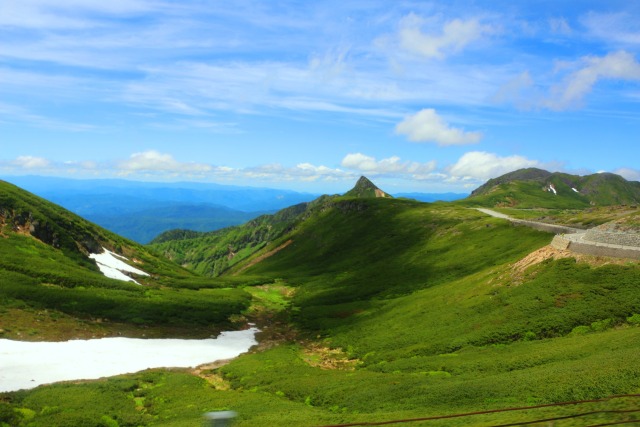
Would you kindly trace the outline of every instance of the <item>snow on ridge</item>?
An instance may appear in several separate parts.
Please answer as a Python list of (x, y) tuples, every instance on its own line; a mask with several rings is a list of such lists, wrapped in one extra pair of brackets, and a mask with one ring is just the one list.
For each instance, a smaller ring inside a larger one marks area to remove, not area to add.
[(131, 266), (122, 261), (121, 259), (127, 260), (127, 258), (114, 253), (103, 247), (103, 252), (99, 254), (90, 254), (89, 258), (94, 259), (103, 275), (110, 278), (123, 281), (129, 281), (140, 284), (135, 280), (123, 273), (127, 272), (143, 276), (149, 276), (149, 274), (141, 270)]

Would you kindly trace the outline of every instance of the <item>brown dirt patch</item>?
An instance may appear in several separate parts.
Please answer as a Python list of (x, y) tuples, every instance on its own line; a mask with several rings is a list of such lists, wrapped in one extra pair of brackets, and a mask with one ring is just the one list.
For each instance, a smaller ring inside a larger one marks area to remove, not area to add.
[(227, 390), (231, 389), (231, 384), (222, 377), (222, 376), (215, 372), (215, 370), (229, 363), (233, 359), (226, 359), (222, 360), (218, 360), (212, 363), (204, 364), (197, 367), (189, 371), (192, 374), (198, 376), (206, 380), (214, 389), (219, 390)]
[(354, 370), (359, 363), (359, 359), (350, 359), (346, 353), (341, 348), (332, 349), (321, 345), (317, 343), (308, 343), (302, 351), (301, 357), (308, 365), (322, 369), (329, 370)]
[(523, 274), (525, 270), (532, 266), (543, 262), (548, 259), (552, 259), (567, 258), (575, 255), (567, 250), (559, 250), (547, 245), (529, 254), (512, 266), (513, 271), (517, 274)]
[(628, 265), (631, 260), (618, 258), (599, 256), (594, 256), (574, 253), (568, 250), (560, 250), (547, 245), (531, 253), (512, 265), (512, 279), (515, 284), (521, 283), (524, 277), (525, 271), (530, 267), (534, 265), (539, 264), (549, 259), (574, 258), (577, 262), (586, 263), (595, 267), (612, 264), (619, 265)]

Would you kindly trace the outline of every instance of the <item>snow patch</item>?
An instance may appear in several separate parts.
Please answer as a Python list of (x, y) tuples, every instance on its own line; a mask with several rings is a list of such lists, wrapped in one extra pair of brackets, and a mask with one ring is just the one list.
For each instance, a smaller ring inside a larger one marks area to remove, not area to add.
[(577, 193), (579, 193), (579, 191), (575, 188), (572, 187), (572, 190)]
[(548, 185), (547, 191), (548, 191), (552, 192), (551, 191), (556, 195), (557, 195), (557, 192), (554, 185), (553, 184), (549, 184), (549, 187)]
[(0, 339), (0, 392), (28, 389), (54, 382), (98, 378), (136, 372), (150, 368), (171, 367), (193, 367), (218, 360), (233, 358), (247, 351), (257, 343), (255, 336), (257, 327), (240, 331), (222, 332), (218, 337), (204, 340), (108, 338), (88, 340), (73, 340), (65, 342), (26, 342)]
[(125, 274), (125, 272), (131, 273), (143, 276), (149, 276), (149, 274), (141, 270), (131, 266), (121, 260), (128, 260), (127, 258), (112, 252), (103, 247), (103, 252), (99, 254), (90, 254), (89, 258), (94, 259), (103, 275), (116, 280), (129, 281), (139, 284), (136, 280)]

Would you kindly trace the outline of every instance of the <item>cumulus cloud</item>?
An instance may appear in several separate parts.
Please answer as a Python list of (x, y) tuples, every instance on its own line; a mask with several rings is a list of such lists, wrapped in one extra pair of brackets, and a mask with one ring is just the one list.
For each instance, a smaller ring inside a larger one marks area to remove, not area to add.
[(468, 179), (485, 180), (499, 176), (518, 169), (532, 167), (541, 167), (540, 162), (516, 155), (503, 157), (490, 153), (478, 151), (466, 153), (453, 165), (448, 169), (450, 176), (455, 179)]
[(440, 34), (426, 34), (422, 32), (421, 28), (425, 20), (412, 13), (402, 19), (400, 23), (399, 35), (401, 47), (409, 51), (428, 58), (435, 58), (440, 59), (451, 53), (457, 52), (463, 49), (467, 45), (480, 38), (485, 34), (492, 32), (493, 28), (489, 25), (483, 25), (476, 19), (472, 19), (466, 20), (456, 19), (446, 22), (443, 26)]
[(469, 132), (459, 129), (451, 127), (438, 115), (434, 109), (423, 109), (417, 113), (409, 116), (396, 126), (396, 133), (406, 135), (410, 141), (417, 142), (434, 142), (442, 146), (471, 144), (479, 142), (482, 137), (482, 133), (478, 132)]
[(365, 173), (374, 174), (416, 174), (421, 175), (428, 174), (435, 170), (436, 166), (436, 162), (432, 161), (425, 163), (413, 162), (407, 161), (403, 162), (399, 157), (394, 156), (384, 159), (378, 160), (373, 157), (365, 155), (361, 153), (352, 153), (345, 156), (341, 163), (343, 167)]
[(12, 162), (14, 166), (24, 169), (45, 169), (51, 167), (51, 162), (46, 159), (41, 157), (25, 156), (20, 156)]
[(145, 171), (150, 172), (209, 172), (214, 168), (210, 165), (201, 163), (189, 162), (180, 162), (174, 159), (172, 155), (158, 152), (154, 150), (132, 154), (129, 159), (121, 162), (117, 165), (118, 169), (125, 173)]
[(590, 56), (582, 58), (580, 62), (582, 67), (572, 73), (565, 79), (564, 83), (553, 88), (553, 93), (552, 97), (545, 105), (551, 109), (560, 110), (575, 107), (580, 105), (587, 94), (591, 92), (593, 87), (599, 80), (606, 79), (635, 80), (640, 80), (640, 64), (631, 53), (624, 51), (616, 51), (608, 54), (602, 57)]

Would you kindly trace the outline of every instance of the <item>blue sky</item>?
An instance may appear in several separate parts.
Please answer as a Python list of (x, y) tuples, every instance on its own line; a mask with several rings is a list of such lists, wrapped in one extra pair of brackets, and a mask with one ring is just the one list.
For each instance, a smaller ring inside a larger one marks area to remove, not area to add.
[(640, 134), (640, 2), (610, 0), (462, 1), (299, 1), (25, 0), (0, 2), (0, 176), (30, 174), (86, 178), (120, 178), (157, 181), (198, 181), (285, 188), (324, 193), (347, 191), (361, 174), (369, 177), (386, 191), (469, 192), (487, 179), (525, 166), (581, 174), (607, 171), (640, 180), (638, 153)]

